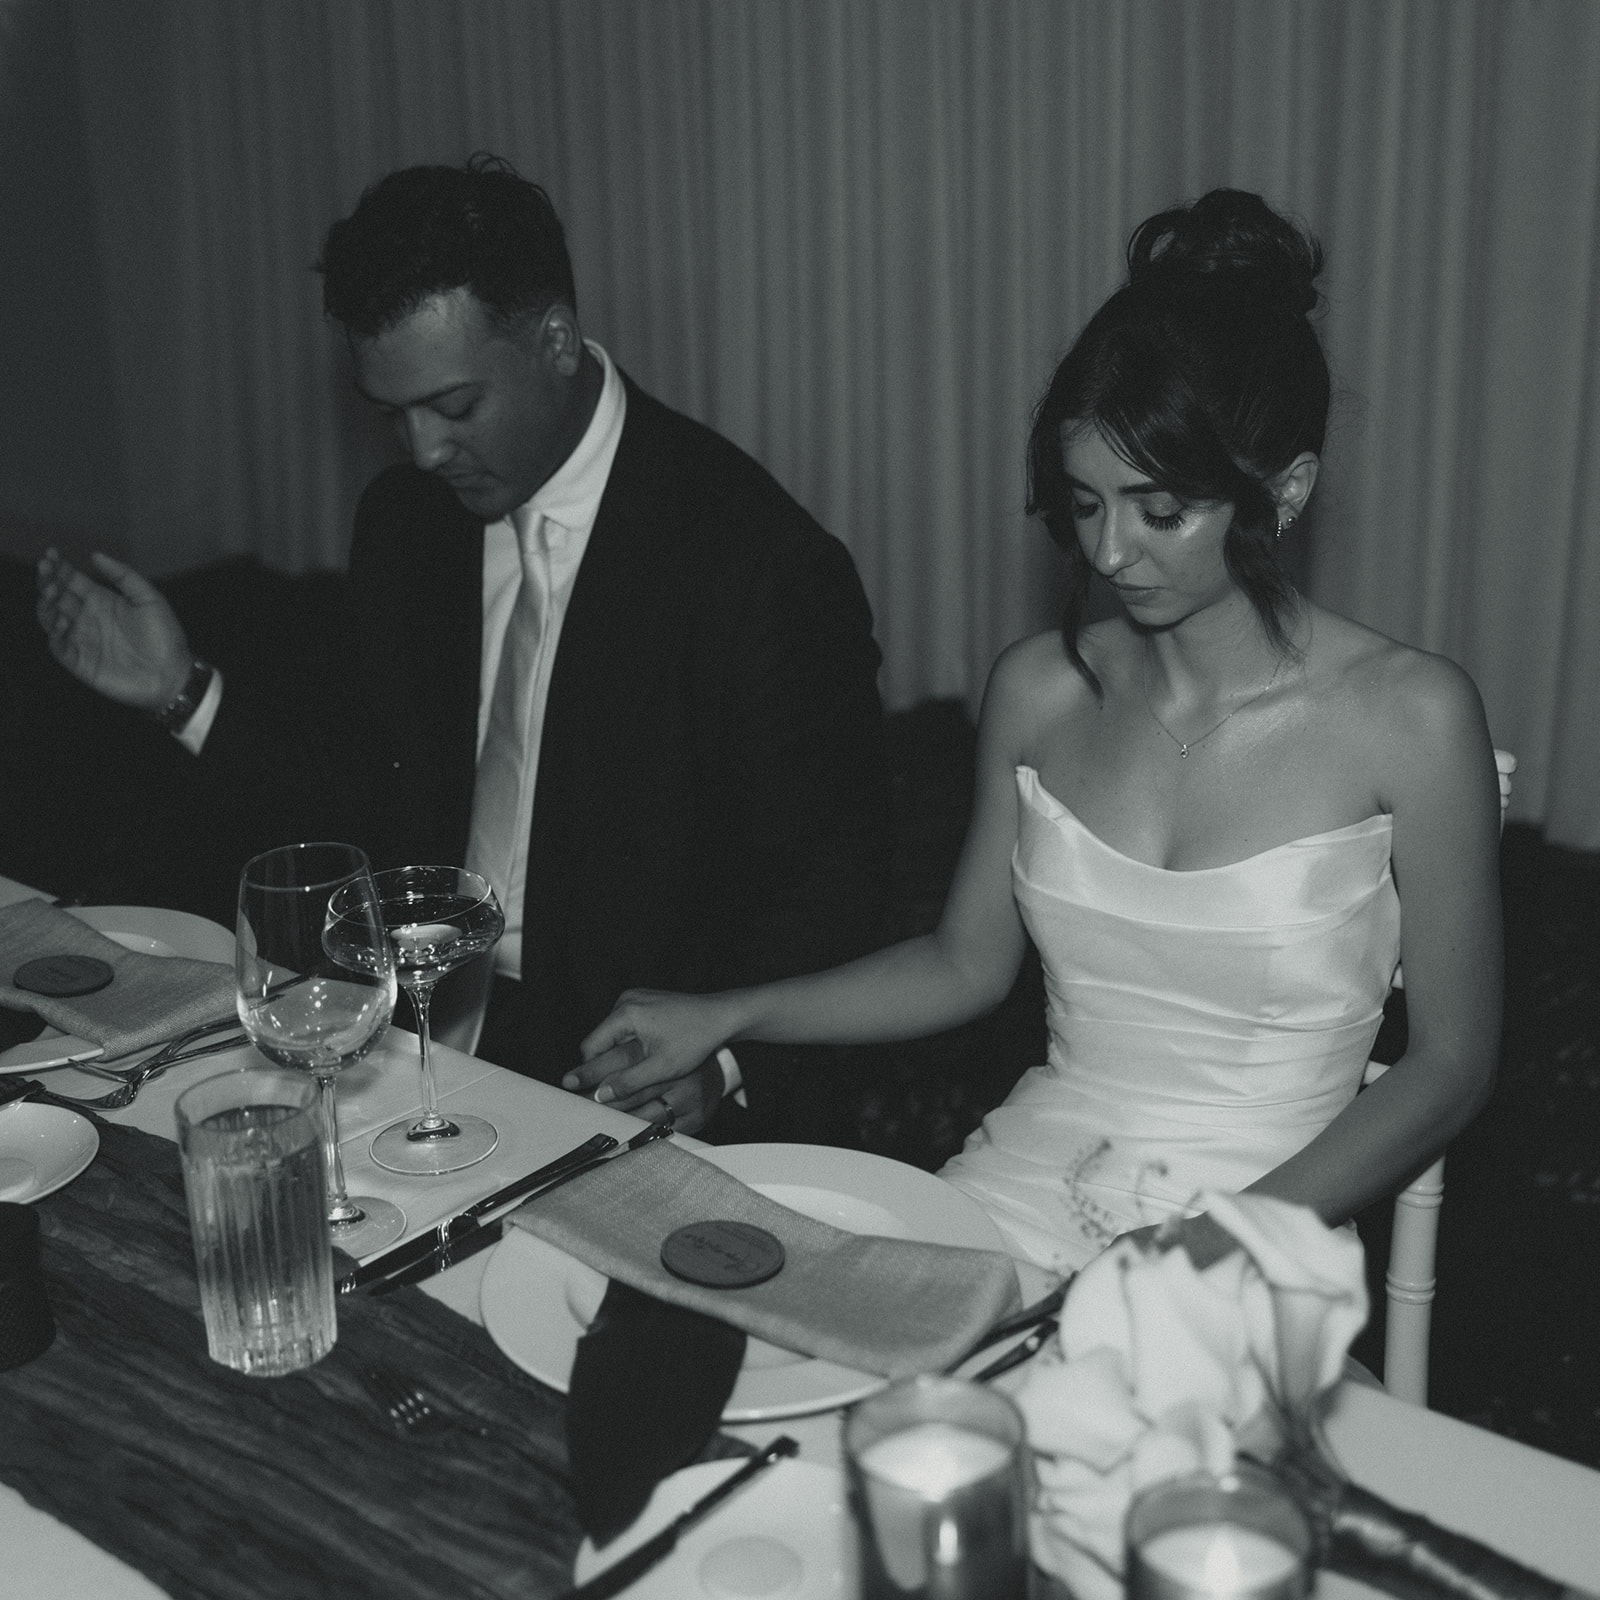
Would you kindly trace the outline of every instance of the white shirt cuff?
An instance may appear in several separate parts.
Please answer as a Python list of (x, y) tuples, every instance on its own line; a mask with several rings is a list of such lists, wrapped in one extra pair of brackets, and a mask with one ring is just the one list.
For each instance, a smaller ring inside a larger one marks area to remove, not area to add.
[(213, 724), (222, 699), (223, 673), (214, 667), (206, 690), (194, 712), (180, 730), (175, 730), (174, 737), (191, 753), (198, 756)]
[(716, 1058), (722, 1070), (724, 1085), (724, 1097), (731, 1097), (743, 1108), (748, 1109), (748, 1100), (743, 1087), (742, 1073), (735, 1057), (730, 1048), (724, 1047), (718, 1050)]

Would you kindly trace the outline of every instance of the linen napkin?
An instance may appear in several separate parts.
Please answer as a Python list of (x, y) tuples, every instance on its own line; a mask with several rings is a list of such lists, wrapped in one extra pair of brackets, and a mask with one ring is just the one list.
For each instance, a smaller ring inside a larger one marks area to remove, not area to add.
[[(508, 1219), (607, 1275), (655, 1297), (723, 1320), (782, 1347), (893, 1378), (941, 1368), (966, 1352), (991, 1325), (1021, 1305), (1016, 1273), (1008, 1256), (994, 1252), (852, 1234), (801, 1215), (761, 1195), (714, 1165), (665, 1140), (604, 1164), (523, 1207)], [(676, 1278), (660, 1264), (661, 1244), (679, 1227), (711, 1219), (750, 1223), (774, 1235), (785, 1249), (785, 1264), (776, 1276), (754, 1286), (714, 1290)]]
[[(31, 1011), (62, 1032), (103, 1045), (103, 1059), (111, 1059), (173, 1038), (192, 1028), (230, 1015), (234, 1009), (234, 978), (229, 965), (177, 957), (156, 957), (128, 950), (66, 912), (35, 898), (0, 908), (0, 1006)], [(13, 972), (32, 959), (64, 954), (86, 955), (104, 961), (114, 970), (111, 984), (91, 994), (68, 997), (50, 997), (12, 986)]]
[(724, 1321), (655, 1298), (613, 1280), (592, 1324), (579, 1341), (569, 1385), (565, 1429), (572, 1490), (581, 1524), (599, 1548), (637, 1519), (658, 1481), (695, 1461), (713, 1438), (745, 1357), (747, 1335)]
[(1124, 1520), (1132, 1494), (1157, 1481), (1195, 1471), (1226, 1472), (1240, 1449), (1270, 1461), (1282, 1443), (1280, 1418), (1299, 1412), (1341, 1377), (1344, 1354), (1368, 1313), (1361, 1245), (1348, 1230), (1329, 1230), (1310, 1209), (1259, 1196), (1208, 1193), (1200, 1204), (1242, 1247), (1198, 1272), (1185, 1252), (1118, 1243), (1081, 1272), (1062, 1307), (1057, 1349), (1040, 1355), (1017, 1397), (1036, 1459), (1039, 1490), (1031, 1526), (1033, 1560), (1065, 1583), (1077, 1600), (1121, 1600)]

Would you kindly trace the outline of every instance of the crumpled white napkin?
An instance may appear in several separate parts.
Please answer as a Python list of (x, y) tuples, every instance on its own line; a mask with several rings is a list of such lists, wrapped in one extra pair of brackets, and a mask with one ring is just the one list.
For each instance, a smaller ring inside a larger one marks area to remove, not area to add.
[(1017, 1397), (1035, 1453), (1039, 1488), (1031, 1525), (1032, 1557), (1082, 1600), (1121, 1600), (1124, 1521), (1130, 1498), (1151, 1483), (1198, 1470), (1225, 1472), (1241, 1447), (1269, 1457), (1277, 1451), (1279, 1411), (1297, 1412), (1339, 1379), (1348, 1344), (1363, 1325), (1368, 1311), (1361, 1246), (1350, 1230), (1330, 1230), (1307, 1208), (1259, 1196), (1207, 1193), (1200, 1204), (1242, 1247), (1200, 1272), (1181, 1248), (1163, 1252), (1125, 1240), (1084, 1268), (1065, 1301), (1056, 1350), (1042, 1354)]

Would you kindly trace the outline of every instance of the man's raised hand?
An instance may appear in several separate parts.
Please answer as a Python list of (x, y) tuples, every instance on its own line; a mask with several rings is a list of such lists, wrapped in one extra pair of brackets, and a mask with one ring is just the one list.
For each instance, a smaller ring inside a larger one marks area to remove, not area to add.
[(52, 547), (40, 559), (37, 570), (38, 597), (36, 613), (54, 658), (79, 680), (110, 699), (145, 711), (161, 711), (183, 688), (194, 659), (181, 623), (166, 598), (133, 567), (99, 552), (90, 558), (103, 583), (80, 571)]

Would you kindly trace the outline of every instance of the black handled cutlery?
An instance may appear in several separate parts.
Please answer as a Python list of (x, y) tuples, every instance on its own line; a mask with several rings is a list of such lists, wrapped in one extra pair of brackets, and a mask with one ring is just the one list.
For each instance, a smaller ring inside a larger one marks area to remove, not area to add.
[(341, 1294), (364, 1288), (374, 1294), (383, 1294), (433, 1275), (483, 1249), (501, 1236), (502, 1220), (483, 1221), (487, 1213), (512, 1203), (533, 1200), (587, 1171), (671, 1133), (671, 1119), (650, 1124), (618, 1148), (614, 1137), (599, 1134), (562, 1158), (478, 1202), (430, 1232), (372, 1259), (338, 1282)]
[(480, 1226), (482, 1217), (529, 1194), (540, 1185), (616, 1147), (619, 1141), (609, 1134), (596, 1134), (569, 1152), (470, 1205), (432, 1230), (369, 1259), (338, 1282), (338, 1292), (344, 1295), (432, 1257), (437, 1252), (448, 1251), (453, 1243)]
[(780, 1436), (657, 1533), (624, 1558), (562, 1596), (560, 1600), (609, 1600), (657, 1565), (671, 1553), (684, 1533), (775, 1461), (798, 1453), (799, 1445), (791, 1436)]
[(1076, 1274), (1069, 1276), (1060, 1284), (1039, 1300), (992, 1327), (960, 1357), (945, 1368), (946, 1373), (954, 1373), (976, 1354), (1010, 1337), (1036, 1327), (1059, 1312)]

